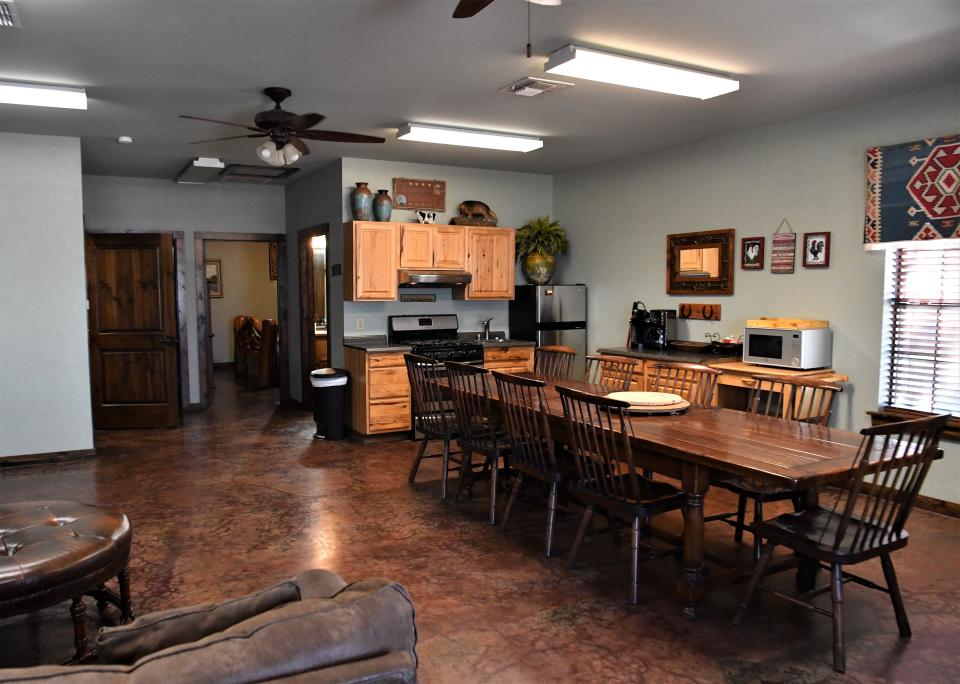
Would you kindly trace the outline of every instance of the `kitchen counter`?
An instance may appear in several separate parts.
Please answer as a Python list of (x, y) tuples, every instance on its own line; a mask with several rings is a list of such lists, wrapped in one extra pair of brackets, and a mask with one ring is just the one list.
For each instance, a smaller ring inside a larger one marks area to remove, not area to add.
[[(383, 335), (373, 336), (351, 337), (344, 338), (344, 346), (363, 350), (369, 353), (402, 352), (411, 352), (411, 346), (387, 342), (387, 337)], [(461, 333), (460, 338), (478, 342), (485, 348), (534, 347), (535, 343), (531, 341), (506, 339), (476, 340), (476, 333)]]
[(601, 348), (597, 350), (597, 354), (612, 355), (655, 361), (686, 363), (711, 364), (721, 362), (740, 361), (739, 357), (728, 356), (706, 352), (688, 352), (672, 350), (661, 351), (655, 350), (635, 350), (624, 347), (617, 347), (613, 348)]

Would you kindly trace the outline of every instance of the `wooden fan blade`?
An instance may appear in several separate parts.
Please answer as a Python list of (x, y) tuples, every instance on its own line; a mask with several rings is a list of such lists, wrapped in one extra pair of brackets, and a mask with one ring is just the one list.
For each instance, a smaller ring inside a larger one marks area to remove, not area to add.
[(379, 137), (341, 132), (322, 130), (311, 130), (300, 133), (300, 137), (312, 140), (336, 142), (361, 143), (384, 143), (386, 139)]
[(310, 152), (309, 147), (298, 137), (292, 137), (289, 142), (299, 151), (301, 155), (308, 155)]
[(219, 141), (235, 139), (246, 138), (258, 138), (267, 137), (268, 133), (259, 133), (257, 134), (242, 135), (231, 136), (213, 139), (202, 140), (198, 141), (194, 141), (188, 144), (198, 144)]
[(453, 18), (469, 18), (474, 16), (494, 1), (492, 0), (460, 0), (453, 14)]
[(245, 128), (248, 130), (259, 132), (263, 132), (262, 129), (257, 128), (247, 125), (206, 118), (187, 115), (179, 115), (180, 118), (209, 122)]
[(299, 133), (315, 126), (325, 119), (325, 116), (315, 113), (307, 113), (291, 117), (291, 118), (284, 121), (282, 125), (290, 128)]

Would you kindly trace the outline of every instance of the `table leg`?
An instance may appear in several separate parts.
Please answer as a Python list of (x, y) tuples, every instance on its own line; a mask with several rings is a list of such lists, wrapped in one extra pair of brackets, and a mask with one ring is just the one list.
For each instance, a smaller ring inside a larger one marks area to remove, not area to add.
[[(820, 568), (819, 562), (810, 558), (801, 557), (796, 577), (797, 588), (802, 592), (810, 591), (816, 586), (817, 574)], [(816, 509), (819, 505), (819, 490), (815, 485), (804, 491), (803, 504), (803, 510)]]
[(700, 614), (702, 601), (705, 595), (704, 560), (704, 498), (709, 485), (706, 473), (696, 465), (690, 464), (684, 467), (682, 482), (684, 495), (683, 516), (684, 523), (683, 534), (683, 569), (678, 581), (678, 592), (684, 602), (683, 615), (689, 618), (696, 618)]

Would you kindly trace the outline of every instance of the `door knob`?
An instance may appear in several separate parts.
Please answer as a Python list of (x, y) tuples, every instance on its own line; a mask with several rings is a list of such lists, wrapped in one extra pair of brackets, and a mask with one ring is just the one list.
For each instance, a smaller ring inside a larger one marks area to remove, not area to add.
[(177, 338), (173, 337), (164, 336), (157, 340), (160, 344), (167, 345), (173, 345), (177, 343)]

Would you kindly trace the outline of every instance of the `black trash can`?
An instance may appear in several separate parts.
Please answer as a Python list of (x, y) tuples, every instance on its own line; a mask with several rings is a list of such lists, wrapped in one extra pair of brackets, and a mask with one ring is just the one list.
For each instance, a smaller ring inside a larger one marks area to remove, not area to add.
[(313, 406), (316, 428), (315, 439), (342, 440), (345, 435), (345, 409), (347, 388), (350, 374), (345, 370), (330, 368), (324, 368), (311, 371), (310, 379), (313, 390)]

